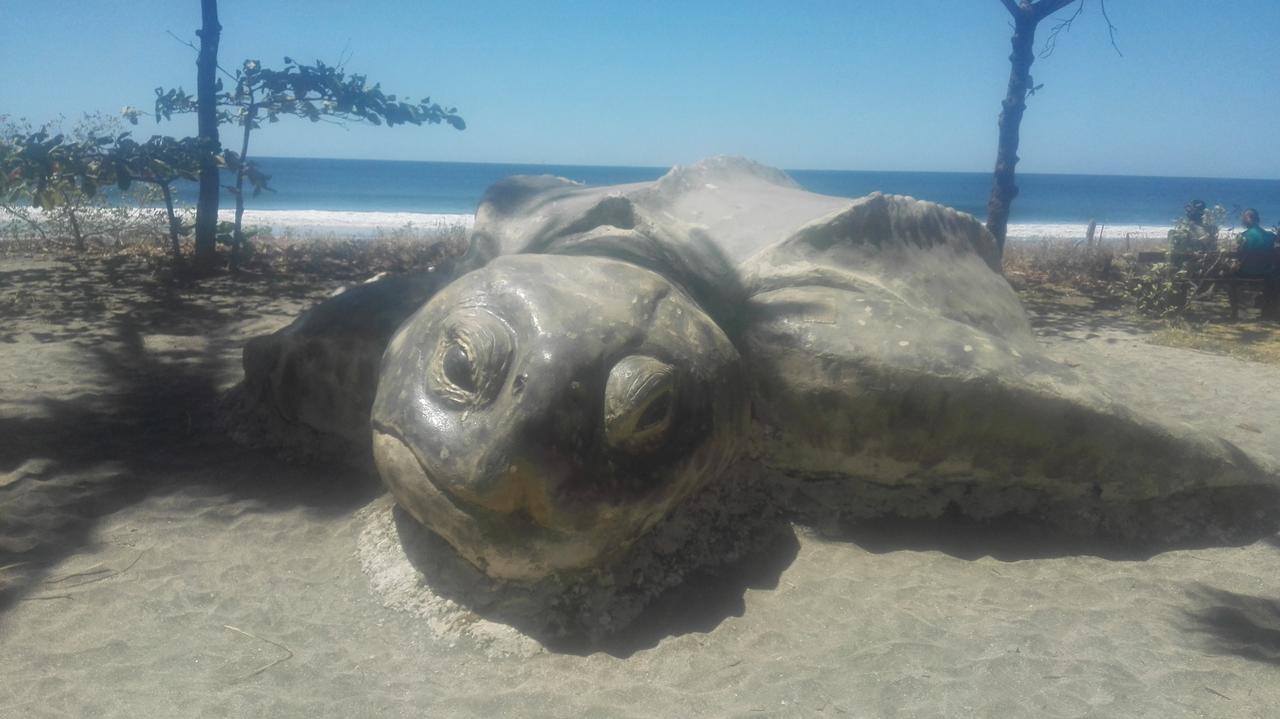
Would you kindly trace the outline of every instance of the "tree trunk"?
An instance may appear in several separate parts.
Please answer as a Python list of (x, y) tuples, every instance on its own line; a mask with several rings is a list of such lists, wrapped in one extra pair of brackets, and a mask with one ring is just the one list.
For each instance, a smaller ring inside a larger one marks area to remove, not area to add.
[(87, 244), (80, 225), (76, 211), (76, 207), (65, 190), (61, 190), (61, 194), (64, 202), (63, 208), (69, 221), (72, 232), (75, 250), (80, 253), (84, 253), (87, 249)]
[(1012, 51), (1010, 56), (1011, 70), (1006, 94), (998, 121), (999, 136), (992, 190), (988, 204), (987, 228), (996, 239), (998, 250), (1002, 256), (1006, 238), (1011, 204), (1019, 192), (1014, 179), (1020, 135), (1020, 125), (1026, 106), (1026, 97), (1032, 86), (1030, 68), (1035, 58), (1033, 43), (1038, 22), (1077, 0), (1000, 0), (1013, 18), (1014, 32), (1011, 39)]
[(216, 234), (219, 197), (219, 171), (214, 155), (221, 150), (216, 109), (217, 58), (221, 27), (218, 21), (216, 0), (201, 0), (202, 26), (199, 32), (200, 46), (197, 63), (198, 134), (207, 145), (201, 163), (195, 234), (195, 261), (198, 266), (207, 267), (212, 264), (216, 256)]
[(66, 211), (72, 230), (75, 250), (80, 253), (87, 251), (87, 243), (80, 226), (75, 208), (71, 206), (67, 206)]
[(1014, 33), (1012, 37), (1011, 70), (1007, 91), (998, 120), (999, 137), (992, 189), (988, 205), (987, 228), (995, 237), (999, 251), (1002, 255), (1007, 233), (1010, 206), (1019, 192), (1015, 179), (1015, 168), (1019, 159), (1017, 155), (1020, 137), (1020, 125), (1026, 106), (1026, 95), (1031, 86), (1030, 68), (1035, 58), (1033, 47), (1035, 31), (1039, 17), (1031, 12), (1021, 11), (1014, 15)]
[(172, 251), (175, 265), (181, 264), (182, 260), (180, 241), (180, 224), (175, 214), (171, 188), (167, 182), (159, 183), (165, 203)]
[(239, 271), (241, 247), (243, 242), (242, 225), (242, 220), (244, 212), (244, 201), (240, 178), (238, 178), (235, 193), (236, 202), (230, 256), (230, 269), (234, 273)]
[(233, 229), (230, 265), (233, 273), (238, 271), (241, 257), (241, 249), (243, 244), (242, 221), (244, 210), (243, 183), (247, 167), (247, 155), (251, 131), (256, 117), (256, 108), (253, 103), (254, 97), (253, 89), (249, 89), (250, 104), (245, 113), (242, 141), (242, 145), (237, 172), (234, 193), (236, 200), (236, 205)]

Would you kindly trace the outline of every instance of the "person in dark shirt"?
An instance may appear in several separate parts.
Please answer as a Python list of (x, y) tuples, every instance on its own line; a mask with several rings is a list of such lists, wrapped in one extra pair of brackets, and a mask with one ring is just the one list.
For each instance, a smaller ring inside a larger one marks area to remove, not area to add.
[(1239, 239), (1238, 250), (1240, 257), (1240, 275), (1244, 277), (1262, 278), (1264, 282), (1262, 301), (1262, 319), (1280, 319), (1280, 251), (1277, 247), (1275, 234), (1262, 228), (1257, 210), (1251, 208), (1244, 211), (1241, 222), (1245, 228)]
[(1206, 204), (1200, 200), (1193, 200), (1185, 206), (1185, 217), (1179, 219), (1168, 235), (1171, 253), (1205, 252), (1216, 250), (1218, 227), (1210, 222), (1205, 221)]

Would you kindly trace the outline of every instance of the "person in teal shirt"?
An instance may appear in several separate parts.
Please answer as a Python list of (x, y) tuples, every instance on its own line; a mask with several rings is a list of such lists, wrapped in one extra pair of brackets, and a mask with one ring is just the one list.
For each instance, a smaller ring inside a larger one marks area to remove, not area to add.
[(1248, 277), (1261, 277), (1264, 281), (1262, 301), (1262, 319), (1280, 319), (1280, 248), (1277, 247), (1275, 234), (1262, 228), (1257, 209), (1246, 209), (1242, 216), (1242, 223), (1245, 229), (1240, 238), (1238, 248), (1241, 260), (1240, 275)]

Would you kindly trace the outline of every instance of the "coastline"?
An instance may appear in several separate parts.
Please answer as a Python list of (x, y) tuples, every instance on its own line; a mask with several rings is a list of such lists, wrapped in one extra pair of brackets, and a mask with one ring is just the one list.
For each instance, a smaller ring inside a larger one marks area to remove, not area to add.
[[(247, 226), (269, 227), (274, 236), (297, 238), (337, 236), (354, 238), (380, 236), (456, 227), (470, 228), (474, 221), (474, 214), (440, 213), (329, 211), (325, 210), (247, 210), (243, 219)], [(1017, 241), (1078, 241), (1086, 238), (1087, 224), (1080, 223), (1030, 222), (1009, 224), (1008, 240)], [(1165, 239), (1170, 226), (1166, 224), (1124, 224), (1106, 225), (1099, 223), (1096, 237), (1104, 241), (1124, 240), (1141, 241)], [(235, 215), (233, 211), (223, 210), (218, 214), (221, 220), (231, 221)]]
[[(274, 236), (304, 239), (318, 237), (368, 238), (426, 231), (435, 231), (457, 227), (469, 229), (474, 221), (474, 214), (396, 212), (367, 212), (316, 210), (245, 210), (243, 222), (247, 226), (269, 227)], [(233, 221), (234, 210), (221, 209), (219, 213), (219, 221)]]

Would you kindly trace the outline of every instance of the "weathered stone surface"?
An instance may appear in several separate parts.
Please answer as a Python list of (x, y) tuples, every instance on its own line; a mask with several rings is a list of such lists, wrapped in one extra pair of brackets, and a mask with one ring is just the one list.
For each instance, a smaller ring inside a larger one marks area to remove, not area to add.
[(791, 502), (815, 512), (834, 510), (848, 516), (896, 515), (935, 516), (954, 509), (977, 518), (1013, 512), (1046, 514), (1056, 521), (1124, 535), (1186, 533), (1209, 519), (1178, 505), (1181, 517), (1166, 516), (1153, 503), (1220, 490), (1228, 495), (1248, 486), (1271, 491), (1271, 477), (1237, 447), (1137, 407), (1124, 406), (1094, 386), (1118, 369), (1102, 365), (1073, 368), (1047, 358), (1033, 339), (1012, 289), (988, 267), (994, 257), (989, 236), (975, 219), (939, 206), (902, 197), (875, 195), (854, 202), (847, 210), (814, 223), (743, 264), (742, 273), (750, 296), (748, 329), (741, 345), (752, 376), (756, 451), (762, 463), (797, 481)]
[(340, 437), (362, 447), (369, 445), (369, 415), (377, 385), (378, 367), (385, 347), (399, 326), (452, 276), (446, 271), (389, 276), (351, 287), (309, 309), (288, 326), (272, 334), (254, 338), (246, 344), (243, 354), (245, 396), (251, 403), (289, 424)]
[(747, 429), (748, 405), (740, 356), (727, 337), (686, 294), (650, 270), (606, 258), (520, 255), (496, 259), (483, 270), (466, 275), (432, 299), (401, 329), (386, 352), (373, 415), (375, 457), (383, 478), (401, 505), (492, 576), (526, 580), (599, 563), (628, 545), (691, 492), (720, 475), (737, 454)]
[[(338, 298), (250, 356), (281, 414), (329, 431), (364, 432), (369, 366), (410, 306), (423, 305), (398, 331), (383, 356), (372, 417), (374, 455), (384, 480), (402, 506), (492, 578), (529, 581), (610, 563), (689, 495), (712, 482), (746, 475), (770, 485), (774, 502), (794, 517), (816, 521), (890, 514), (911, 516), (1033, 514), (1078, 531), (1133, 537), (1184, 537), (1267, 521), (1277, 502), (1277, 468), (1217, 435), (1115, 391), (1130, 370), (1092, 362), (1076, 368), (1045, 355), (999, 268), (994, 240), (974, 218), (931, 203), (877, 193), (855, 201), (807, 193), (780, 172), (743, 161), (717, 159), (674, 170), (655, 182), (593, 189), (556, 178), (510, 178), (492, 188), (479, 208), (463, 275), (422, 304), (438, 286), (414, 286), (413, 296), (370, 290), (368, 302), (391, 306), (377, 332), (361, 334)], [(332, 357), (360, 357), (346, 371)]]

